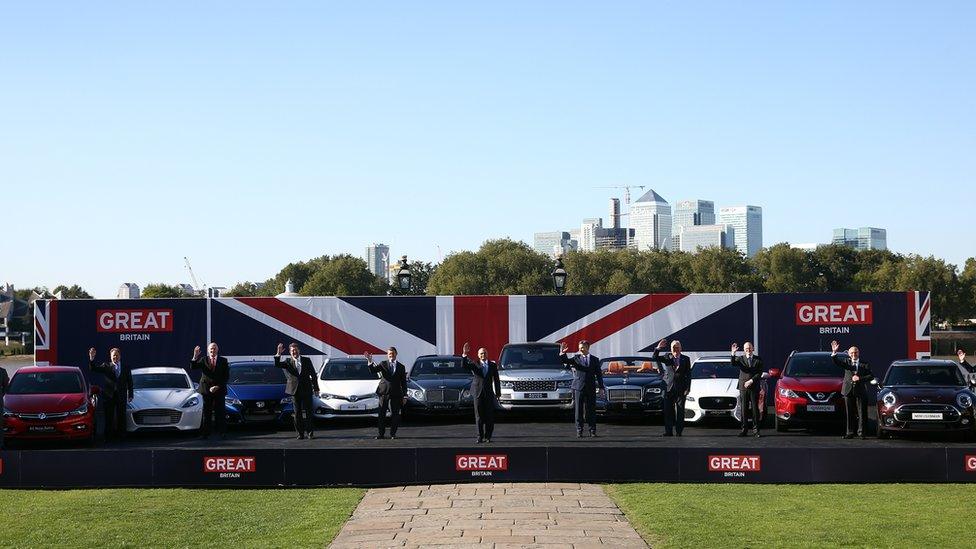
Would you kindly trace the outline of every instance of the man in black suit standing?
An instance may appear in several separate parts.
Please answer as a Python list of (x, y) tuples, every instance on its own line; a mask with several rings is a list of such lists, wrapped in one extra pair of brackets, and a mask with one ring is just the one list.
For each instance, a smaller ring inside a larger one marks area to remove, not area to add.
[[(9, 377), (6, 371), (7, 370), (0, 365), (0, 403), (2, 403), (3, 397), (7, 390), (9, 385)], [(4, 449), (4, 420), (2, 414), (0, 414), (0, 450)]]
[(395, 439), (401, 416), (401, 408), (407, 401), (406, 374), (405, 366), (397, 361), (397, 348), (390, 346), (387, 352), (387, 359), (377, 365), (373, 364), (371, 353), (363, 353), (373, 374), (378, 372), (381, 376), (376, 392), (379, 398), (378, 425), (378, 434), (375, 439), (385, 439), (386, 423), (386, 414), (389, 409), (391, 414), (390, 423), (390, 438)]
[(731, 363), (739, 368), (738, 387), (739, 393), (741, 430), (738, 436), (742, 437), (746, 436), (748, 431), (747, 408), (751, 411), (753, 428), (755, 437), (760, 437), (760, 422), (759, 395), (763, 370), (763, 363), (761, 358), (753, 352), (754, 348), (751, 342), (745, 342), (743, 346), (744, 355), (737, 357), (738, 343), (733, 343), (731, 349)]
[(106, 441), (112, 438), (124, 438), (126, 431), (126, 425), (125, 416), (127, 403), (133, 398), (133, 393), (131, 371), (127, 366), (123, 366), (121, 360), (121, 352), (119, 348), (111, 348), (110, 353), (110, 362), (96, 363), (97, 352), (93, 346), (89, 351), (89, 368), (91, 372), (101, 374), (104, 380), (99, 397), (104, 417), (104, 437)]
[(667, 347), (667, 341), (662, 339), (656, 347), (651, 360), (661, 365), (662, 376), (666, 384), (666, 388), (664, 396), (664, 423), (665, 431), (662, 436), (670, 437), (674, 435), (681, 436), (683, 431), (685, 401), (690, 389), (690, 374), (691, 366), (689, 358), (681, 353), (681, 342), (676, 340), (671, 342), (671, 353), (661, 356), (660, 352)]
[(976, 365), (973, 365), (967, 362), (967, 353), (962, 349), (957, 349), (957, 355), (959, 360), (959, 364), (970, 374), (976, 374)]
[(312, 414), (312, 408), (313, 392), (318, 392), (319, 388), (318, 381), (315, 370), (310, 359), (300, 355), (300, 349), (298, 344), (293, 342), (289, 346), (290, 356), (283, 359), (281, 356), (285, 349), (283, 344), (279, 343), (274, 358), (275, 365), (284, 370), (286, 378), (286, 393), (292, 396), (294, 412), (293, 417), (298, 439), (306, 439), (306, 432), (309, 439), (314, 439), (314, 418)]
[(845, 370), (844, 378), (841, 393), (845, 400), (846, 422), (845, 440), (855, 437), (855, 430), (858, 437), (864, 440), (864, 427), (867, 415), (867, 393), (866, 386), (874, 377), (868, 364), (860, 360), (858, 347), (852, 345), (848, 350), (848, 358), (837, 357), (840, 346), (837, 341), (831, 341), (832, 359), (837, 366)]
[(577, 437), (582, 439), (583, 433), (584, 421), (588, 424), (591, 437), (597, 437), (596, 420), (596, 394), (597, 388), (602, 393), (605, 389), (599, 358), (589, 354), (589, 341), (581, 340), (578, 344), (579, 353), (571, 358), (567, 357), (568, 346), (565, 342), (560, 345), (560, 359), (565, 367), (571, 369), (573, 375), (572, 388), (574, 396), (574, 408)]
[(212, 342), (208, 345), (207, 357), (201, 356), (201, 346), (195, 346), (190, 365), (192, 369), (201, 370), (201, 376), (198, 386), (198, 393), (203, 397), (203, 420), (201, 432), (201, 437), (208, 438), (214, 425), (215, 425), (218, 436), (223, 439), (226, 422), (225, 401), (229, 372), (229, 365), (227, 359), (219, 355), (219, 349), (216, 343)]
[(464, 343), (461, 356), (463, 365), (473, 376), (470, 390), (475, 404), (474, 409), (478, 435), (477, 443), (486, 442), (490, 443), (494, 427), (494, 415), (496, 404), (496, 399), (501, 392), (497, 362), (488, 360), (486, 348), (478, 349), (478, 362), (474, 363), (466, 357), (470, 350), (470, 343)]

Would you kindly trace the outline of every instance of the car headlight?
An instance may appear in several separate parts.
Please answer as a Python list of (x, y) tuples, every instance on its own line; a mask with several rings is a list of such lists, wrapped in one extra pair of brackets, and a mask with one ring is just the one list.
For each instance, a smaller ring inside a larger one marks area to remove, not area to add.
[(198, 396), (192, 396), (184, 402), (181, 406), (181, 408), (190, 408), (196, 406), (201, 402)]
[(882, 401), (885, 406), (889, 407), (893, 406), (896, 402), (896, 395), (892, 392), (886, 392), (882, 397)]
[(424, 392), (422, 389), (411, 389), (413, 388), (407, 390), (408, 396), (413, 399), (419, 401), (425, 401)]
[(786, 398), (800, 398), (798, 394), (791, 389), (787, 388), (782, 388), (782, 387), (778, 389), (779, 395)]
[(321, 392), (323, 393), (320, 393), (320, 398), (324, 400), (330, 400), (339, 398), (337, 395), (325, 392)]
[(556, 387), (559, 388), (570, 388), (572, 384), (572, 380), (560, 380), (562, 381), (557, 381)]
[(292, 396), (287, 396), (282, 398), (279, 402), (279, 403), (283, 405), (288, 404), (292, 404), (294, 400)]
[(655, 394), (660, 394), (663, 390), (659, 387), (651, 387), (646, 389), (647, 394), (648, 393)]
[(696, 398), (690, 395), (688, 395), (685, 397), (687, 402), (688, 401), (694, 402), (696, 399)]
[(76, 409), (69, 412), (69, 415), (75, 416), (79, 416), (87, 414), (89, 409), (87, 401), (86, 403)]
[(464, 389), (461, 394), (461, 399), (464, 400), (469, 400), (472, 398), (472, 394), (470, 390), (471, 389)]
[(970, 408), (973, 404), (973, 399), (971, 395), (965, 392), (959, 394), (956, 398), (956, 402), (960, 407), (965, 408)]
[(514, 387), (514, 382), (512, 381), (500, 381), (500, 386), (503, 388), (508, 388), (510, 389)]
[(3, 408), (2, 412), (2, 416), (5, 417), (14, 417), (16, 414), (12, 411), (6, 408)]
[(233, 406), (241, 406), (242, 404), (240, 400), (236, 398), (232, 397), (225, 397), (225, 404)]

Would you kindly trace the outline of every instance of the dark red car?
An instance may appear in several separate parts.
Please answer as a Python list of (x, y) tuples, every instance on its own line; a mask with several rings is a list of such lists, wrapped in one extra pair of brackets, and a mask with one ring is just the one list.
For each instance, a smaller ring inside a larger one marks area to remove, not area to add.
[(877, 401), (879, 438), (886, 438), (893, 434), (905, 432), (944, 432), (953, 431), (962, 432), (972, 439), (976, 437), (976, 417), (973, 412), (976, 398), (966, 374), (956, 362), (942, 360), (902, 360), (893, 363), (880, 383)]
[(22, 367), (13, 376), (2, 402), (5, 436), (10, 439), (20, 440), (35, 439), (66, 439), (92, 441), (95, 433), (95, 395), (99, 392), (97, 387), (89, 387), (80, 369), (75, 367), (56, 366)]
[[(784, 432), (791, 428), (826, 427), (843, 427), (845, 420), (845, 403), (840, 393), (842, 386), (844, 371), (834, 363), (829, 352), (792, 352), (782, 373), (777, 369), (770, 369), (770, 377), (778, 378), (775, 393), (775, 423), (777, 431)], [(847, 357), (846, 353), (838, 353), (838, 356)]]

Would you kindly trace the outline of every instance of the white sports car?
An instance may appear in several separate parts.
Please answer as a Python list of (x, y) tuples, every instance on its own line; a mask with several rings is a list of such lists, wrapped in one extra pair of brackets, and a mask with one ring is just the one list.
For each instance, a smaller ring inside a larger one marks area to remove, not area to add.
[[(732, 364), (728, 356), (708, 356), (697, 359), (693, 364), (691, 374), (691, 387), (685, 403), (685, 421), (694, 423), (706, 418), (724, 418), (740, 421), (741, 406), (738, 400), (739, 392), (737, 388), (739, 372), (738, 367)], [(764, 383), (760, 390), (759, 402), (760, 406), (760, 422), (765, 418), (765, 394)]]
[(184, 369), (172, 367), (151, 367), (132, 370), (133, 398), (127, 407), (126, 420), (126, 428), (129, 432), (145, 430), (173, 430), (186, 431), (200, 429), (202, 421), (202, 400), (195, 390), (188, 374)]
[(313, 398), (314, 418), (327, 419), (343, 417), (378, 417), (379, 400), (375, 392), (379, 382), (379, 375), (371, 372), (364, 358), (332, 358), (327, 361), (319, 373), (319, 394)]

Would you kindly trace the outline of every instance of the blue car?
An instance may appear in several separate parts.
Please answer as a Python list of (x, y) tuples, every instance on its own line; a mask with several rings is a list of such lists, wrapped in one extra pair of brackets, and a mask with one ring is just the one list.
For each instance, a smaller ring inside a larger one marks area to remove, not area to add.
[(290, 418), (291, 397), (285, 393), (286, 383), (284, 371), (274, 365), (273, 361), (246, 361), (229, 363), (229, 378), (225, 400), (226, 417), (229, 425), (246, 425), (283, 423)]

